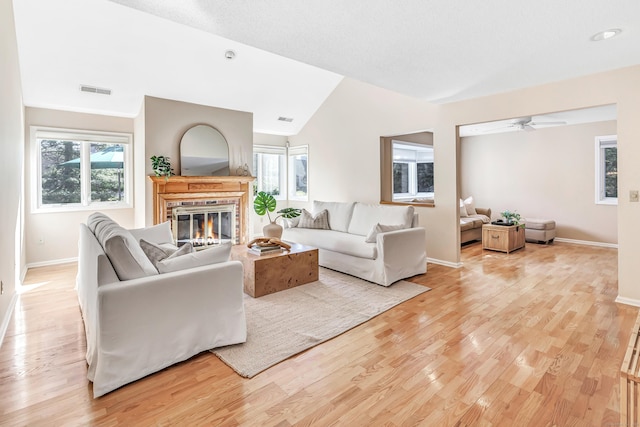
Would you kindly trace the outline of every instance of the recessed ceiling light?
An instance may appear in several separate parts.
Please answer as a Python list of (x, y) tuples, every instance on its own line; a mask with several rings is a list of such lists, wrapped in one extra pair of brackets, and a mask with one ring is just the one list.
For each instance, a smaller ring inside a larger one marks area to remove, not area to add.
[(279, 118), (278, 116), (278, 121), (289, 122), (289, 123), (293, 121), (293, 118), (280, 116)]
[(235, 58), (236, 54), (233, 50), (227, 50), (225, 53), (225, 58), (229, 60), (231, 60)]
[(602, 31), (592, 36), (591, 39), (593, 41), (600, 41), (610, 39), (616, 36), (622, 32), (622, 30), (620, 29), (607, 29), (609, 30)]

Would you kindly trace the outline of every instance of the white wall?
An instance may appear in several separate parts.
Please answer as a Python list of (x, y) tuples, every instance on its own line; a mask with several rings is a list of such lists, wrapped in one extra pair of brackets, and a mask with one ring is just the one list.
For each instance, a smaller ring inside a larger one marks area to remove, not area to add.
[[(96, 210), (53, 213), (32, 213), (31, 199), (36, 171), (32, 169), (30, 126), (41, 126), (85, 130), (133, 133), (133, 119), (100, 115), (27, 107), (25, 111), (25, 202), (25, 239), (26, 263), (31, 266), (41, 265), (62, 260), (77, 258), (77, 244), (79, 236), (79, 224), (86, 221), (87, 217)], [(135, 227), (134, 208), (126, 209), (112, 209), (103, 211), (126, 228), (131, 228)], [(136, 151), (134, 146), (134, 157)], [(38, 243), (42, 240), (43, 244)]]
[[(351, 79), (346, 77), (336, 88), (299, 134), (289, 138), (292, 145), (309, 144), (309, 205), (312, 200), (335, 201), (357, 201), (375, 204), (380, 203), (380, 137), (413, 133), (430, 129), (435, 125), (438, 107), (423, 101)], [(438, 198), (444, 184), (438, 181), (439, 161), (438, 147), (435, 146), (436, 208), (417, 208), (421, 223), (427, 230), (427, 257), (446, 260), (447, 254), (439, 250), (442, 246), (437, 243)]]
[[(629, 190), (640, 190), (640, 128), (637, 121), (640, 116), (640, 65), (621, 69), (525, 89), (512, 92), (444, 105), (434, 134), (436, 147), (445, 146), (437, 153), (446, 155), (445, 173), (448, 179), (455, 181), (456, 159), (456, 126), (516, 117), (528, 116), (550, 112), (613, 104), (617, 105), (618, 166), (618, 190), (620, 195), (618, 207), (618, 287), (620, 300), (640, 305), (640, 284), (636, 278), (637, 246), (640, 239), (640, 204), (628, 201)], [(454, 191), (444, 195), (451, 206), (451, 214), (456, 215), (456, 205), (459, 194)], [(440, 166), (443, 157), (438, 157), (437, 161)], [(437, 203), (445, 203), (439, 199)], [(439, 186), (435, 191), (440, 192)]]
[(16, 297), (16, 287), (19, 275), (24, 265), (21, 247), (22, 235), (22, 186), (24, 146), (23, 125), (23, 111), (20, 72), (19, 68), (12, 1), (8, 0), (0, 0), (0, 71), (0, 145), (2, 152), (0, 159), (0, 179), (2, 183), (0, 193), (0, 264), (0, 279), (4, 285), (4, 293), (0, 294), (0, 344), (4, 335)]
[(623, 196), (640, 187), (640, 128), (636, 125), (640, 113), (640, 65), (491, 96), (437, 106), (432, 105), (347, 78), (338, 86), (299, 134), (290, 138), (292, 144), (310, 144), (310, 199), (343, 201), (354, 200), (375, 203), (379, 200), (379, 137), (432, 129), (434, 133), (435, 171), (435, 207), (420, 209), (421, 223), (427, 230), (427, 256), (456, 265), (460, 260), (458, 209), (458, 200), (461, 194), (458, 174), (460, 157), (456, 126), (468, 124), (611, 104), (617, 104), (618, 165), (619, 195), (618, 215), (619, 295), (622, 300), (640, 303), (640, 286), (635, 277), (636, 249), (640, 236), (640, 203), (633, 203)]
[(616, 121), (603, 122), (544, 128), (529, 132), (520, 131), (461, 138), (461, 194), (463, 198), (473, 194), (477, 206), (492, 208), (494, 219), (499, 217), (502, 210), (516, 211), (526, 217), (552, 219), (556, 221), (557, 237), (575, 240), (617, 244), (617, 206), (595, 204), (595, 136), (616, 135)]
[[(168, 156), (175, 173), (180, 175), (180, 157), (179, 144), (184, 133), (193, 126), (200, 124), (206, 124), (218, 129), (228, 142), (230, 153), (230, 170), (235, 171), (237, 167), (246, 162), (252, 171), (253, 131), (253, 114), (249, 113), (165, 99), (146, 96), (143, 105), (144, 124), (145, 166), (145, 177), (153, 174), (149, 158), (154, 155)], [(150, 179), (143, 178), (146, 182), (145, 224), (149, 225), (153, 224), (152, 187)], [(140, 118), (136, 118), (137, 129)]]

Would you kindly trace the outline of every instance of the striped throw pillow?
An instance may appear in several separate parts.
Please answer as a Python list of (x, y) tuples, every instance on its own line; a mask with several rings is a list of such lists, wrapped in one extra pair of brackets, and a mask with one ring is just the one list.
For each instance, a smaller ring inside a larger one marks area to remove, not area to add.
[(315, 216), (304, 209), (302, 209), (300, 219), (297, 226), (299, 228), (322, 229), (330, 229), (328, 219), (328, 211), (325, 209), (319, 212)]

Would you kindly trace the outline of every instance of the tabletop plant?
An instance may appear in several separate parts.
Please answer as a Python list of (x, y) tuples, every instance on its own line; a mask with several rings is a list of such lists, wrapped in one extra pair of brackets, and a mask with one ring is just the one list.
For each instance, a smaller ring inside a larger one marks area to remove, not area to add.
[(262, 216), (266, 213), (271, 223), (275, 223), (278, 218), (282, 217), (288, 219), (298, 217), (301, 213), (301, 209), (291, 208), (284, 208), (277, 211), (277, 216), (272, 220), (269, 212), (275, 212), (277, 202), (273, 195), (263, 191), (259, 191), (254, 200), (254, 210), (258, 215)]
[(519, 226), (524, 228), (525, 224), (521, 223), (521, 216), (519, 213), (508, 211), (510, 210), (506, 210), (502, 212), (501, 211), (501, 215), (505, 220), (507, 224)]

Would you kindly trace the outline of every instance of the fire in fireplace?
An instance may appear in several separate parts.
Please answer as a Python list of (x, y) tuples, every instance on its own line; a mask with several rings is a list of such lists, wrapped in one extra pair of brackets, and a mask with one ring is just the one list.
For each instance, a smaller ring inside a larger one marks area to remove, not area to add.
[(189, 242), (197, 249), (203, 249), (210, 246), (230, 242), (236, 244), (236, 204), (223, 204), (217, 205), (178, 207), (172, 209), (172, 230), (177, 246), (181, 246)]

